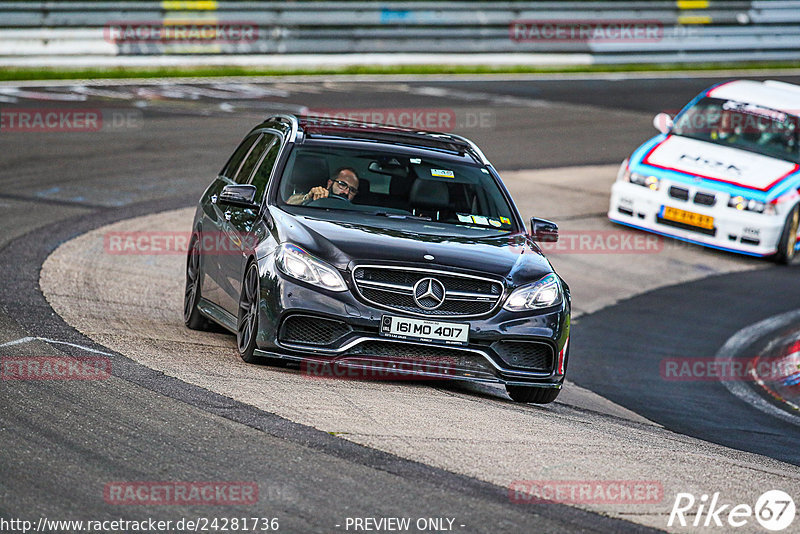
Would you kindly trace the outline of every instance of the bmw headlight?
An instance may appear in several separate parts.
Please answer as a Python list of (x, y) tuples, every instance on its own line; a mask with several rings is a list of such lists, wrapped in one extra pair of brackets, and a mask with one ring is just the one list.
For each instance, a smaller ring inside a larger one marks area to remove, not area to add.
[(742, 210), (751, 211), (759, 213), (763, 213), (767, 205), (763, 202), (757, 201), (753, 199), (748, 199), (741, 196), (732, 196), (729, 201), (728, 206), (736, 209), (742, 211)]
[(639, 185), (646, 187), (652, 190), (658, 190), (660, 185), (660, 181), (657, 177), (653, 176), (647, 176), (634, 172), (630, 173), (630, 182)]
[(557, 277), (553, 274), (549, 274), (536, 282), (520, 287), (513, 291), (505, 303), (504, 308), (509, 311), (522, 311), (549, 307), (562, 303), (562, 290), (561, 285)]
[(645, 175), (631, 171), (629, 165), (629, 160), (625, 159), (622, 163), (618, 171), (617, 180), (625, 181), (648, 188), (652, 190), (658, 190), (660, 186), (660, 179), (654, 176)]
[(279, 246), (275, 256), (275, 262), (280, 271), (288, 276), (307, 283), (320, 286), (325, 289), (338, 292), (347, 290), (347, 286), (338, 271), (333, 267), (311, 255), (301, 248), (292, 244), (286, 243)]

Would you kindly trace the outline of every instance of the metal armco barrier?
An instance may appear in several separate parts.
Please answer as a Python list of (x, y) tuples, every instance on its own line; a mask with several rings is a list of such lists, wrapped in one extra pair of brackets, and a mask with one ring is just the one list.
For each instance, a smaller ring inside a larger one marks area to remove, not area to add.
[[(593, 63), (647, 63), (707, 61), (800, 61), (800, 0), (728, 1), (683, 0), (671, 1), (535, 2), (221, 2), (209, 0), (166, 1), (158, 2), (0, 2), (0, 58), (79, 56), (240, 55), (399, 53), (427, 54), (446, 53), (541, 54), (588, 55)], [(205, 34), (191, 34), (192, 28)]]

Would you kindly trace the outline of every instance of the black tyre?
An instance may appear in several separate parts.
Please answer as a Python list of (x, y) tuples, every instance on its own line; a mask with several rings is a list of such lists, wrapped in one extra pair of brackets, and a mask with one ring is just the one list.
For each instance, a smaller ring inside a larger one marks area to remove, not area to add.
[(558, 396), (560, 392), (560, 388), (550, 388), (523, 386), (506, 386), (507, 394), (516, 402), (523, 403), (546, 404), (553, 402)]
[(240, 296), (237, 325), (237, 344), (241, 358), (248, 363), (259, 363), (263, 360), (254, 354), (258, 329), (258, 313), (260, 297), (260, 282), (257, 264), (253, 262), (247, 267)]
[(790, 264), (794, 259), (796, 255), (795, 249), (797, 232), (800, 221), (800, 205), (794, 207), (787, 217), (783, 230), (781, 234), (777, 252), (774, 258), (777, 263), (784, 264)]
[(185, 293), (184, 298), (184, 321), (186, 326), (191, 329), (198, 330), (207, 330), (209, 327), (209, 322), (200, 312), (197, 306), (201, 297), (201, 249), (199, 240), (195, 237), (190, 244), (189, 251), (187, 256), (186, 277)]

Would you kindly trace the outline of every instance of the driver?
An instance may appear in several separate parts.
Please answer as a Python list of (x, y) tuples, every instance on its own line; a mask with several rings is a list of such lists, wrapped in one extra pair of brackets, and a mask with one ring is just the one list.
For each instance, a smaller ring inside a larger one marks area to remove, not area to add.
[(299, 193), (291, 196), (286, 202), (292, 205), (303, 205), (321, 198), (326, 198), (330, 196), (341, 198), (351, 202), (358, 192), (359, 179), (356, 172), (353, 168), (347, 167), (343, 167), (336, 172), (334, 178), (328, 180), (326, 187), (318, 186), (312, 188), (308, 193), (304, 194)]

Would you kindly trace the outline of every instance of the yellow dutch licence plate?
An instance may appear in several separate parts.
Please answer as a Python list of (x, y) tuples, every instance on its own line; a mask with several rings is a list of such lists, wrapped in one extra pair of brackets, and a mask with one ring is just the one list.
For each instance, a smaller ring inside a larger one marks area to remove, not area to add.
[(675, 208), (666, 206), (664, 206), (662, 212), (662, 218), (668, 220), (710, 230), (714, 228), (714, 219), (713, 217), (700, 214)]

